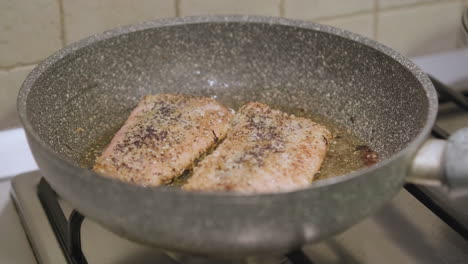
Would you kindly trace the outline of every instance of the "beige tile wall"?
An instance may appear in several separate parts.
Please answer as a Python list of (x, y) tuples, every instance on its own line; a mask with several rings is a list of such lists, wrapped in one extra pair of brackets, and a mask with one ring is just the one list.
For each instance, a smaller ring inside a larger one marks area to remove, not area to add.
[(180, 0), (179, 11), (180, 9), (180, 15), (184, 16), (191, 15), (216, 14), (242, 14), (255, 15), (278, 16), (280, 15), (280, 11), (279, 6), (281, 2), (280, 0)]
[(20, 66), (13, 69), (4, 71), (0, 71), (0, 127), (6, 128), (16, 126), (18, 123), (16, 112), (16, 97), (18, 93), (19, 88), (26, 76), (34, 67), (34, 64), (29, 66)]
[(451, 48), (456, 46), (463, 4), (457, 1), (442, 1), (438, 2), (432, 2), (424, 5), (411, 7), (412, 8), (383, 10), (379, 13), (376, 30), (376, 39), (405, 54), (416, 55), (421, 55)]
[(175, 16), (209, 14), (250, 14), (278, 16), (308, 20), (343, 28), (378, 40), (396, 49), (409, 56), (421, 55), (455, 48), (462, 8), (468, 5), (468, 0), (136, 0), (132, 1), (120, 0), (0, 0), (0, 129), (18, 124), (15, 114), (15, 99), (17, 91), (27, 73), (41, 60), (66, 45), (92, 34), (125, 24), (135, 23), (146, 20)]
[(69, 44), (92, 34), (104, 31), (111, 28), (127, 24), (136, 23), (157, 18), (171, 17), (175, 16), (175, 4), (173, 0), (132, 0), (134, 1), (125, 0), (61, 0), (63, 4), (63, 23), (65, 43)]
[(298, 18), (307, 20), (311, 20), (319, 18), (327, 18), (346, 15), (355, 14), (363, 12), (370, 12), (374, 6), (374, 0), (301, 0), (284, 0), (284, 16), (289, 17)]

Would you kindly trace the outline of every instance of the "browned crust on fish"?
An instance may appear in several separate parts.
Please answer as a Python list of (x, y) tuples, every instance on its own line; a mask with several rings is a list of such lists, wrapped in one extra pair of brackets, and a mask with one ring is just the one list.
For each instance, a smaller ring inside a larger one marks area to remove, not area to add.
[(232, 122), (232, 127), (228, 133), (227, 137), (212, 154), (208, 156), (195, 167), (192, 176), (182, 188), (186, 190), (205, 191), (233, 191), (247, 193), (254, 193), (286, 191), (304, 187), (309, 185), (320, 168), (321, 164), (325, 157), (328, 143), (332, 137), (331, 133), (324, 127), (308, 119), (293, 116), (271, 108), (264, 104), (255, 102), (243, 106), (235, 116)]
[(123, 126), (116, 134), (107, 148), (97, 160), (93, 169), (97, 172), (114, 178), (144, 186), (156, 186), (170, 182), (173, 178), (182, 174), (184, 170), (191, 167), (195, 160), (208, 150), (219, 140), (226, 136), (232, 116), (231, 112), (225, 107), (210, 98), (175, 94), (159, 94), (146, 96), (140, 101)]

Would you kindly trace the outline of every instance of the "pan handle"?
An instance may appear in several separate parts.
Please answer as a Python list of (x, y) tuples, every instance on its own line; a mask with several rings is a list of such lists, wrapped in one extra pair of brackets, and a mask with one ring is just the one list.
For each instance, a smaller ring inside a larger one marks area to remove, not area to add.
[(430, 139), (419, 149), (413, 161), (407, 181), (411, 183), (436, 186), (441, 186), (448, 190), (451, 194), (455, 196), (468, 194), (468, 127), (455, 132), (448, 140)]

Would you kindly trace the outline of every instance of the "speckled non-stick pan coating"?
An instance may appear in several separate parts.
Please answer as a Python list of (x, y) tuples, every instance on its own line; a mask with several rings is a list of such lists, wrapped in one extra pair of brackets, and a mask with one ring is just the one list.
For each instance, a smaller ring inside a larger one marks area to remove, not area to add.
[[(410, 62), (396, 52), (364, 37), (327, 26), (278, 18), (229, 16), (225, 17), (197, 17), (162, 20), (126, 27), (90, 37), (61, 50), (43, 62), (28, 76), (19, 94), (18, 107), (33, 153), (44, 176), (56, 191), (81, 212), (113, 231), (134, 240), (165, 248), (205, 254), (251, 255), (261, 253), (281, 253), (304, 244), (318, 240), (344, 230), (373, 211), (396, 194), (403, 184), (410, 158), (428, 134), (434, 121), (437, 105), (434, 89), (425, 75)], [(90, 148), (116, 131), (142, 96), (161, 92), (180, 93), (216, 97), (222, 103), (235, 108), (248, 101), (256, 100), (285, 109), (300, 108), (329, 118), (353, 131), (379, 152), (383, 160), (372, 167), (343, 176), (319, 181), (307, 189), (286, 193), (242, 196), (230, 193), (199, 194), (164, 188), (144, 188), (102, 177), (81, 166), (81, 161)]]

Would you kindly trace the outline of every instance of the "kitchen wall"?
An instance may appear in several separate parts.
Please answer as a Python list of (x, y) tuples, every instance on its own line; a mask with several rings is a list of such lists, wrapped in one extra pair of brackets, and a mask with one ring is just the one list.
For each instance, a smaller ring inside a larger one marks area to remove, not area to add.
[(89, 35), (121, 25), (158, 18), (191, 15), (210, 14), (249, 14), (279, 16), (308, 20), (343, 28), (365, 35), (382, 42), (410, 56), (416, 56), (455, 48), (457, 39), (462, 9), (468, 4), (468, 0), (319, 0), (136, 0), (132, 1), (126, 0), (0, 0), (0, 129), (19, 125), (15, 113), (16, 94), (23, 80), (36, 64), (52, 53), (73, 42)]

